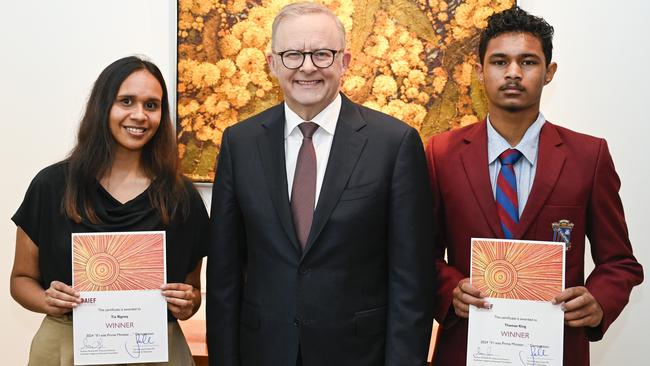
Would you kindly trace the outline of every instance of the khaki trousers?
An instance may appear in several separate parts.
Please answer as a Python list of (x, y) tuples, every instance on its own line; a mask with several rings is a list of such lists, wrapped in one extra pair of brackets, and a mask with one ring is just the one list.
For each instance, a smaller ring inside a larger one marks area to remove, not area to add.
[[(73, 335), (72, 318), (68, 315), (59, 318), (47, 315), (44, 319), (39, 329), (33, 339), (31, 343), (28, 366), (73, 366)], [(168, 342), (169, 362), (163, 363), (147, 363), (129, 364), (124, 366), (194, 366), (195, 364), (187, 343), (180, 327), (176, 321), (168, 323)], [(122, 366), (120, 365), (107, 365), (110, 366)]]

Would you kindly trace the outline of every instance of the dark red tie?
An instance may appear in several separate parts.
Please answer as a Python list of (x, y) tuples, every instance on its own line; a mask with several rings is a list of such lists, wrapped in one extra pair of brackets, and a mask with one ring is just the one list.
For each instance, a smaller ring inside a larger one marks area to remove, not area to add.
[(295, 228), (298, 239), (302, 249), (305, 248), (311, 227), (315, 205), (316, 185), (317, 165), (315, 149), (312, 140), (312, 136), (319, 127), (316, 123), (310, 122), (303, 122), (298, 126), (302, 133), (303, 139), (298, 155), (292, 188), (291, 201), (291, 209)]

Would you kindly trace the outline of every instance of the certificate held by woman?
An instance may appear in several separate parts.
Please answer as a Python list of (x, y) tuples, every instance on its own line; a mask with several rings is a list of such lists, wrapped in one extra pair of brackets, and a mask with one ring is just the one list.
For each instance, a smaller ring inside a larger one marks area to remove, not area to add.
[(81, 304), (74, 309), (74, 320), (73, 327), (75, 364), (82, 365), (155, 362), (168, 362), (167, 317), (167, 303), (161, 293), (161, 287), (166, 279), (165, 231), (98, 233), (72, 233), (73, 288), (80, 293)]

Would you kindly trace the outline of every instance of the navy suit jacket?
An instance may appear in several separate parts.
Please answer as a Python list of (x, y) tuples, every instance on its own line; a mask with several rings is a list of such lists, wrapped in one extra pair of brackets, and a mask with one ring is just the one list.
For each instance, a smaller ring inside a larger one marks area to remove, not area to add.
[(423, 147), (416, 130), (389, 116), (355, 104), (343, 96), (342, 106), (306, 249), (301, 251), (294, 229), (287, 189), (284, 140), (284, 106), (280, 104), (229, 128), (224, 132), (213, 190), (211, 216), (211, 238), (207, 274), (207, 332), (211, 366), (295, 365), (299, 346), (304, 366), (425, 365), (432, 322), (435, 268), (430, 262), (433, 257), (432, 202)]

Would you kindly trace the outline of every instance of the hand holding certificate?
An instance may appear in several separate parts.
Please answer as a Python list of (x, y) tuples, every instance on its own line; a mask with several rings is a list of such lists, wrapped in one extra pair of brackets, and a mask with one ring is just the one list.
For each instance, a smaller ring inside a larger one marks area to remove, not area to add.
[(81, 304), (74, 309), (73, 333), (74, 337), (74, 364), (83, 365), (124, 363), (166, 362), (168, 358), (167, 323), (167, 304), (159, 289), (166, 279), (165, 260), (165, 232), (133, 232), (131, 233), (92, 233), (72, 235), (73, 257), (73, 286), (81, 295)]
[(551, 300), (564, 289), (564, 247), (563, 243), (486, 239), (472, 239), (471, 273), (470, 284), (484, 294), (492, 306), (491, 309), (480, 308), (469, 306), (469, 320), (467, 365), (478, 365), (512, 364), (521, 365), (562, 365), (563, 353), (563, 312), (559, 305), (552, 305)]

